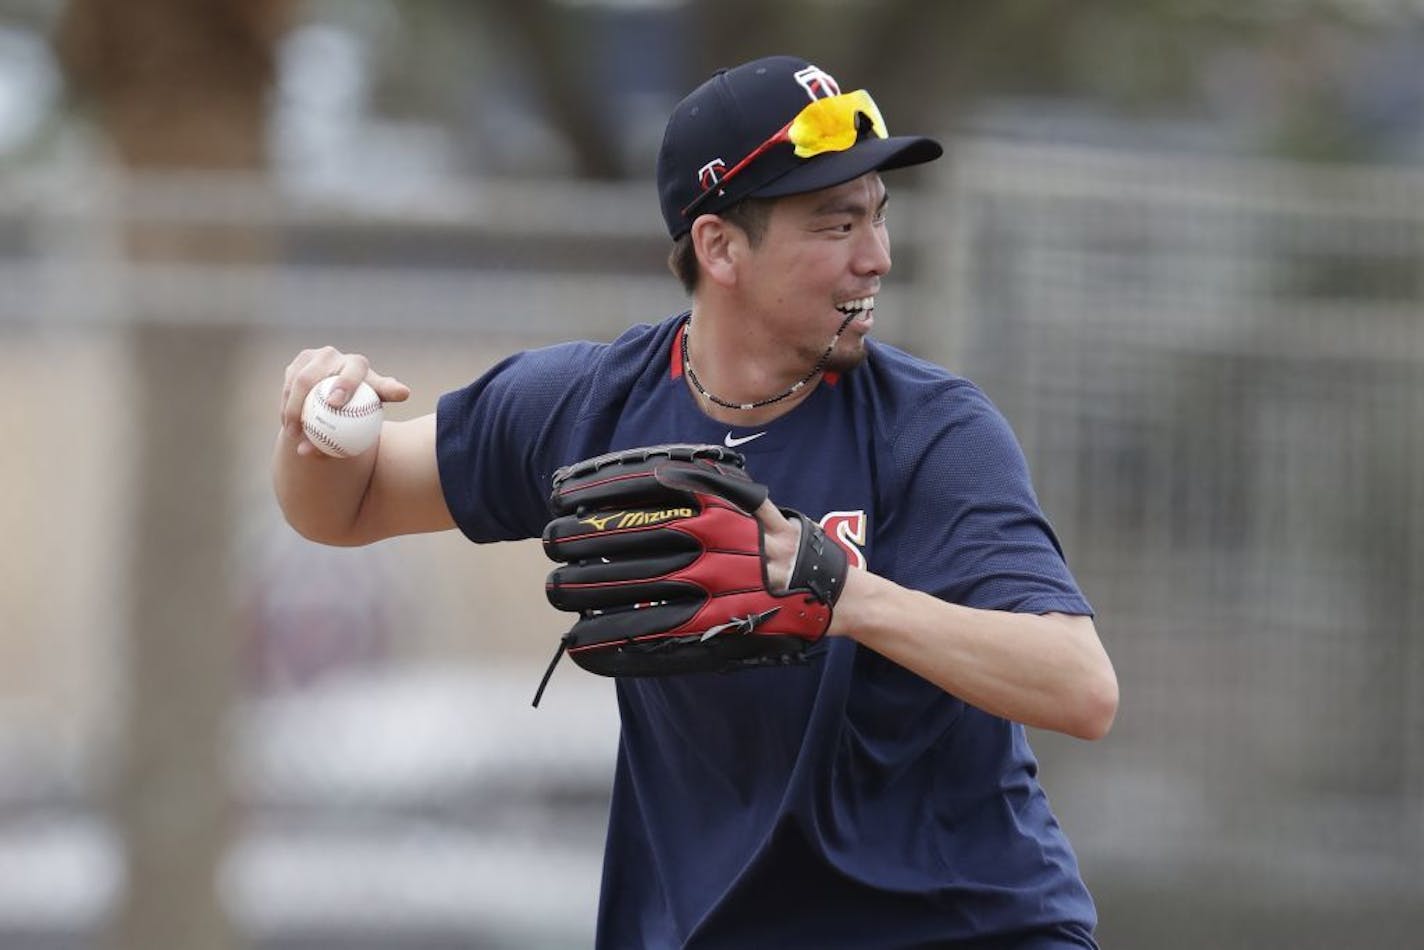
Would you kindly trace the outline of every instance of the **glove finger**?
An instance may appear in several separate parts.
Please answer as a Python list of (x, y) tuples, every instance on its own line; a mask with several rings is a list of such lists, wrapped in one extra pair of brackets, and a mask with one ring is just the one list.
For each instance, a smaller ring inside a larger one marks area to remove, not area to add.
[(569, 562), (627, 558), (699, 551), (739, 552), (759, 556), (761, 543), (760, 523), (722, 498), (708, 498), (703, 512), (690, 507), (601, 511), (558, 518), (546, 525), (543, 540), (544, 551), (551, 560)]
[(709, 461), (690, 463), (671, 461), (659, 465), (656, 470), (657, 480), (668, 489), (681, 491), (691, 495), (698, 493), (720, 496), (736, 505), (750, 515), (768, 498), (769, 488), (752, 480), (742, 469)]
[(614, 562), (606, 564), (571, 565), (558, 568), (551, 572), (546, 582), (546, 597), (555, 608), (569, 611), (602, 610), (667, 601), (705, 601), (707, 594), (698, 584), (664, 577), (663, 563), (655, 560), (643, 562)]
[(574, 624), (570, 631), (570, 652), (574, 654), (579, 648), (605, 644), (662, 638), (667, 630), (679, 627), (697, 614), (700, 604), (692, 600), (601, 612), (582, 618)]
[(555, 486), (550, 502), (555, 514), (569, 514), (581, 510), (668, 506), (684, 506), (692, 503), (690, 494), (676, 487), (665, 485), (655, 475), (655, 463), (647, 462), (631, 466), (612, 466)]
[(555, 489), (568, 484), (580, 483), (603, 475), (610, 470), (629, 472), (641, 469), (650, 470), (660, 462), (672, 459), (691, 462), (700, 459), (707, 459), (717, 464), (738, 467), (744, 466), (744, 457), (739, 453), (715, 444), (667, 444), (616, 451), (585, 459), (560, 468), (554, 473), (552, 482)]
[(550, 502), (556, 514), (565, 514), (583, 508), (612, 508), (690, 503), (695, 493), (718, 494), (749, 512), (754, 511), (767, 497), (767, 489), (751, 479), (742, 468), (742, 456), (713, 446), (666, 446), (613, 454), (589, 460), (556, 473)]
[[(549, 573), (547, 581), (550, 586), (569, 587), (606, 584), (625, 584), (635, 582), (652, 582), (685, 578), (675, 576), (702, 555), (698, 552), (661, 552), (643, 557), (604, 559), (575, 562), (559, 566)], [(700, 588), (696, 578), (686, 579), (689, 586)], [(646, 598), (629, 596), (624, 603), (632, 603)]]
[(543, 537), (545, 554), (553, 560), (570, 561), (633, 556), (657, 553), (671, 553), (698, 550), (698, 540), (687, 532), (672, 530), (658, 524), (664, 514), (674, 518), (694, 516), (693, 508), (680, 507), (673, 509), (595, 512), (582, 516), (570, 515), (555, 519), (546, 526)]
[(570, 629), (569, 654), (580, 667), (600, 675), (619, 676), (660, 676), (681, 673), (725, 671), (801, 662), (807, 658), (812, 640), (800, 631), (790, 635), (758, 627), (754, 636), (744, 633), (738, 625), (710, 637), (703, 636), (724, 611), (695, 603), (685, 602), (600, 612), (584, 617)]
[(683, 550), (698, 543), (707, 548), (744, 547), (759, 551), (760, 525), (756, 518), (726, 499), (706, 495), (690, 504), (671, 507), (591, 510), (554, 519), (546, 525), (543, 538), (546, 553), (554, 560), (573, 560), (622, 552), (635, 553), (647, 550)]
[(805, 663), (815, 654), (809, 642), (794, 637), (774, 636), (717, 638), (703, 642), (687, 637), (664, 638), (596, 643), (582, 649), (569, 649), (572, 660), (585, 670), (604, 676), (629, 677), (664, 676), (691, 673), (717, 673)]

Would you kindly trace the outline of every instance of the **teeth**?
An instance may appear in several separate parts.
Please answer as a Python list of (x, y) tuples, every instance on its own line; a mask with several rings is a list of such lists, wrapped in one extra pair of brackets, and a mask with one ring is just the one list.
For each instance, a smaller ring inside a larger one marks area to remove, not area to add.
[(874, 308), (875, 302), (875, 296), (868, 296), (862, 298), (851, 300), (837, 306), (836, 309), (845, 314), (861, 313)]

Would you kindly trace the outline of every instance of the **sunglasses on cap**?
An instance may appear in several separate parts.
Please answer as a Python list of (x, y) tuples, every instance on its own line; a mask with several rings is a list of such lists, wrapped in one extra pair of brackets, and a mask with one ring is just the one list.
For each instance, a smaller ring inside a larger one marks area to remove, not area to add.
[(804, 108), (788, 123), (759, 145), (716, 180), (709, 183), (701, 195), (681, 210), (685, 218), (714, 196), (723, 193), (726, 184), (774, 145), (787, 141), (794, 146), (796, 156), (805, 159), (829, 152), (847, 151), (859, 140), (862, 116), (868, 121), (872, 135), (882, 139), (888, 136), (883, 117), (868, 92), (862, 89), (851, 92), (814, 100)]

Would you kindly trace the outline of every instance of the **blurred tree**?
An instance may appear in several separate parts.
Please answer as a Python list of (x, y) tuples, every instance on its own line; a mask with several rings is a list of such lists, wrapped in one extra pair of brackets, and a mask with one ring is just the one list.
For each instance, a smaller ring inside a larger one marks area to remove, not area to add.
[(937, 0), (800, 0), (767, 5), (756, 0), (692, 0), (693, 28), (698, 56), (684, 82), (688, 87), (718, 68), (774, 52), (793, 52), (871, 89), (888, 106), (894, 128), (944, 130), (966, 104), (1005, 76), (1040, 73), (1044, 42), (1061, 37), (1067, 23), (1080, 15), (1079, 5), (1040, 0), (1004, 0), (991, 4), (944, 3)]
[[(227, 579), (229, 468), (226, 428), (220, 424), (232, 386), (233, 358), (244, 332), (226, 308), (221, 315), (192, 313), (175, 323), (135, 311), (128, 335), (138, 394), (135, 411), (140, 439), (135, 520), (132, 525), (131, 608), (127, 619), (126, 748), (116, 781), (114, 809), (126, 850), (127, 894), (117, 920), (116, 944), (125, 950), (231, 947), (236, 939), (219, 906), (216, 875), (228, 838), (229, 813), (223, 738), (235, 664)], [(131, 173), (125, 199), (143, 195), (148, 173), (237, 172), (259, 174), (265, 163), (266, 100), (274, 75), (274, 48), (293, 2), (286, 0), (70, 0), (58, 25), (55, 44), (73, 90), (94, 112), (117, 158)], [(149, 216), (136, 200), (125, 218), (126, 251), (133, 263), (248, 264), (265, 253), (260, 227), (215, 227)]]
[[(630, 163), (615, 96), (603, 80), (610, 58), (629, 56), (627, 49), (610, 48), (607, 24), (655, 21), (648, 33), (659, 41), (633, 48), (639, 59), (619, 69), (659, 73), (671, 62), (670, 74), (651, 77), (672, 97), (680, 96), (717, 69), (771, 53), (795, 53), (822, 64), (844, 80), (872, 89), (887, 107), (892, 129), (917, 129), (944, 134), (981, 100), (996, 95), (1041, 96), (1089, 102), (1130, 115), (1202, 115), (1212, 96), (1235, 105), (1221, 90), (1222, 56), (1235, 51), (1277, 59), (1298, 46), (1293, 37), (1349, 32), (1382, 37), (1396, 21), (1364, 16), (1365, 7), (1347, 0), (1304, 0), (1283, 4), (1242, 4), (1219, 0), (1146, 0), (1129, 6), (1107, 0), (1004, 0), (991, 4), (946, 3), (939, 0), (697, 0), (633, 5), (592, 0), (431, 0), (397, 5), (420, 56), (391, 57), (405, 91), (440, 89), (450, 110), (449, 89), (477, 85), (486, 99), (503, 91), (489, 80), (502, 69), (513, 70), (547, 123), (558, 131), (573, 154), (573, 174), (590, 178), (642, 177), (652, 166), (651, 154)], [(1273, 114), (1258, 115), (1260, 148), (1320, 152), (1315, 143), (1302, 142), (1290, 126), (1305, 112), (1326, 128), (1345, 104), (1331, 98), (1330, 87), (1338, 78), (1339, 60), (1323, 54), (1327, 41), (1318, 39), (1296, 54), (1294, 85), (1250, 101)], [(421, 70), (441, 70), (439, 82), (414, 80)], [(1269, 86), (1270, 77), (1253, 76), (1247, 81)]]
[(613, 179), (621, 176), (618, 142), (610, 135), (613, 127), (602, 120), (604, 112), (598, 99), (599, 91), (580, 74), (579, 63), (591, 53), (579, 40), (579, 32), (569, 16), (547, 0), (516, 1), (492, 4), (491, 10), (499, 27), (530, 53), (533, 67), (527, 74), (552, 122), (564, 132), (577, 157), (580, 176), (598, 179)]
[(48, 27), (52, 21), (61, 0), (0, 0), (0, 21), (9, 27), (22, 26)]
[[(687, 0), (678, 20), (668, 19), (668, 41), (682, 34), (687, 55), (676, 58), (681, 74), (666, 78), (679, 97), (719, 68), (770, 54), (789, 53), (819, 62), (892, 103), (894, 128), (942, 129), (994, 77), (1006, 58), (1022, 66), (1014, 51), (1023, 50), (1032, 58), (1043, 44), (1026, 40), (1058, 37), (1076, 7), (1047, 0), (1006, 0), (993, 4), (958, 4), (924, 0), (799, 0)], [(588, 80), (587, 61), (610, 52), (589, 47), (599, 34), (582, 27), (595, 12), (562, 0), (487, 0), (485, 6), (494, 29), (502, 29), (518, 46), (551, 122), (564, 133), (576, 156), (577, 172), (584, 177), (609, 178), (645, 171), (619, 165), (618, 125), (606, 120), (606, 90)]]

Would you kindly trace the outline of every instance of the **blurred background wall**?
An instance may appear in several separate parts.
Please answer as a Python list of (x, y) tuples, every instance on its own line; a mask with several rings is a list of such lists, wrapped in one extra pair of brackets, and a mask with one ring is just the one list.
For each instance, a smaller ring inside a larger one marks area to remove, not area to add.
[(415, 387), (407, 418), (515, 349), (575, 337), (602, 338), (680, 310), (650, 176), (667, 110), (715, 66), (790, 50), (875, 93), (893, 130), (933, 131), (949, 145), (946, 161), (890, 179), (896, 266), (876, 314), (878, 335), (979, 381), (1010, 417), (1120, 675), (1123, 702), (1113, 734), (1095, 745), (1035, 733), (1046, 786), (1099, 901), (1105, 948), (1414, 946), (1424, 925), (1424, 87), (1424, 7), (1366, 0), (937, 3), (930, 0), (399, 1), (0, 0), (0, 436), (0, 948), (555, 948), (589, 946), (616, 729), (610, 685), (565, 664), (538, 711), (527, 705), (565, 621), (540, 596), (546, 564), (535, 544), (480, 549), (451, 534), (335, 551), (301, 541), (280, 519), (267, 479), (283, 366), (304, 346), (357, 350)]

